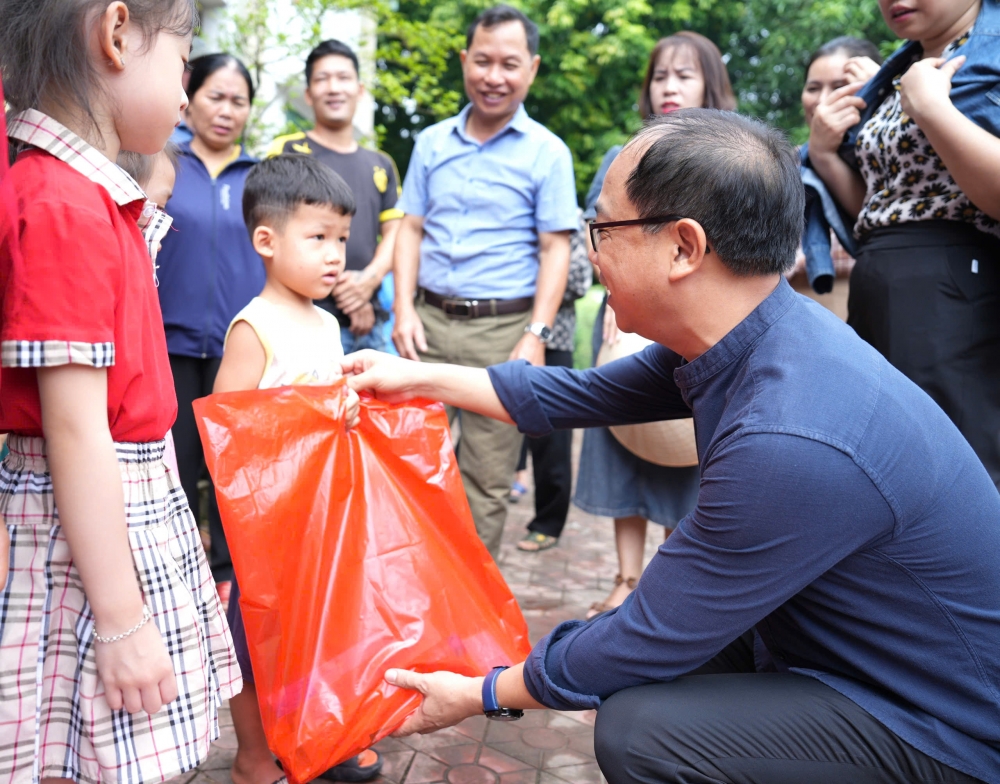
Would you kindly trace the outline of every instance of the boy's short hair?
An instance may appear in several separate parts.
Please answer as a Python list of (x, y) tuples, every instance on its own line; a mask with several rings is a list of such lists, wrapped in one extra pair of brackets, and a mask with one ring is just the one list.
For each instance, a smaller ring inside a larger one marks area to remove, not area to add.
[(341, 41), (334, 39), (327, 39), (318, 44), (307, 56), (305, 67), (306, 87), (310, 84), (313, 70), (316, 62), (324, 57), (333, 55), (344, 57), (351, 61), (355, 69), (355, 73), (359, 75), (359, 60), (353, 49)]
[(352, 191), (343, 178), (328, 167), (309, 156), (298, 154), (282, 154), (257, 163), (251, 170), (244, 185), (243, 202), (243, 214), (250, 237), (259, 225), (266, 224), (280, 230), (300, 204), (328, 206), (343, 215), (355, 215), (356, 207)]
[(149, 155), (123, 150), (119, 152), (116, 161), (117, 165), (129, 174), (141, 188), (145, 189), (149, 185), (152, 175), (155, 160), (158, 155), (164, 155), (170, 163), (176, 174), (178, 170), (179, 160), (179, 147), (169, 140), (161, 152), (153, 155)]

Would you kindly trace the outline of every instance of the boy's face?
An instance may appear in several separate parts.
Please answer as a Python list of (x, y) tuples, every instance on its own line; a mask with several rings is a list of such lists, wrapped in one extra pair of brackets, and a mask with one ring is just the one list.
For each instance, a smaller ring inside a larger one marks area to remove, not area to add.
[[(350, 234), (351, 216), (341, 214), (331, 206), (300, 204), (281, 230), (270, 229), (269, 247), (257, 247), (258, 251), (268, 262), (268, 279), (308, 299), (319, 300), (330, 295), (346, 264), (346, 244)], [(264, 227), (258, 227), (254, 235), (255, 246), (258, 246), (258, 235)]]
[(155, 156), (149, 182), (144, 189), (148, 197), (162, 210), (171, 196), (176, 181), (176, 173), (173, 165), (165, 154), (161, 153)]

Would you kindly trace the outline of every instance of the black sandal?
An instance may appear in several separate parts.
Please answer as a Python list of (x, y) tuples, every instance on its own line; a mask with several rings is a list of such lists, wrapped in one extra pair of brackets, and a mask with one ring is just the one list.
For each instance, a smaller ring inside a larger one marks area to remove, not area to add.
[(375, 779), (381, 772), (383, 765), (383, 759), (379, 752), (373, 749), (367, 749), (377, 757), (372, 764), (364, 766), (360, 764), (360, 754), (340, 764), (329, 769), (319, 776), (324, 779), (335, 782), (366, 782)]

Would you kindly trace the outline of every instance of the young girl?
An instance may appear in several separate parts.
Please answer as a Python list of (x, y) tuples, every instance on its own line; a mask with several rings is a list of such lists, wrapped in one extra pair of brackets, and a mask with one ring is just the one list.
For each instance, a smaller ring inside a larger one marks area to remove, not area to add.
[[(279, 155), (256, 165), (247, 176), (243, 194), (243, 214), (254, 248), (263, 260), (267, 278), (262, 292), (237, 314), (228, 331), (213, 392), (222, 392), (305, 384), (331, 384), (342, 376), (340, 361), (343, 356), (339, 324), (333, 316), (312, 303), (329, 296), (346, 264), (346, 245), (356, 204), (348, 186), (338, 174), (309, 156)], [(228, 612), (237, 652), (246, 683), (244, 691), (230, 702), (239, 747), (231, 773), (234, 784), (277, 784), (283, 777), (268, 748), (259, 711), (243, 621), (239, 606), (239, 587), (234, 580)], [(371, 749), (322, 775), (332, 781), (366, 781), (378, 776), (382, 761)], [(357, 423), (359, 400), (352, 390), (348, 400), (347, 426)]]
[(239, 669), (193, 519), (174, 475), (163, 464), (163, 438), (177, 414), (151, 262), (137, 223), (147, 200), (143, 191), (113, 162), (121, 148), (151, 155), (163, 148), (186, 102), (180, 84), (196, 14), (191, 1), (0, 0), (0, 68), (14, 116), (8, 132), (23, 148), (8, 176), (18, 201), (16, 230), (22, 257), (16, 261), (8, 245), (0, 246), (0, 310), (3, 386), (0, 390), (0, 431), (10, 432), (10, 452), (0, 468), (0, 510), (11, 538), (10, 575), (0, 601), (0, 782), (70, 780), (87, 783), (162, 781), (189, 770), (205, 758), (218, 731), (218, 706), (241, 689)]

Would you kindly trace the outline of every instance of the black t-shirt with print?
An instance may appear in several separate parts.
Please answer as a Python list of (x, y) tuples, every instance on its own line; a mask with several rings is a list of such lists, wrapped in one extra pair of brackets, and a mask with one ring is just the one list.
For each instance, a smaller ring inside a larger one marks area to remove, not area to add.
[[(284, 153), (311, 155), (329, 167), (343, 178), (351, 189), (358, 209), (351, 222), (351, 232), (346, 251), (346, 270), (363, 270), (372, 261), (380, 236), (380, 226), (382, 222), (403, 217), (395, 205), (399, 196), (399, 182), (395, 166), (391, 158), (383, 153), (360, 147), (355, 152), (346, 154), (324, 147), (301, 132), (276, 138), (267, 151), (267, 157)], [(337, 309), (331, 296), (318, 304), (333, 313), (346, 326), (350, 321)]]

